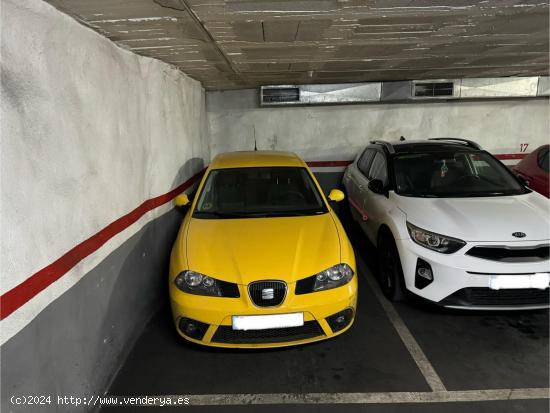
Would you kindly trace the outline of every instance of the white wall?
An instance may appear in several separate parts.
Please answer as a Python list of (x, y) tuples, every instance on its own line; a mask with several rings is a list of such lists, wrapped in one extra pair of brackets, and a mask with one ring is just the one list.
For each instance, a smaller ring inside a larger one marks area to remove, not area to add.
[(496, 154), (519, 153), (521, 143), (529, 143), (528, 151), (548, 141), (550, 133), (549, 120), (549, 99), (496, 100), (399, 104), (379, 104), (259, 108), (258, 90), (207, 92), (207, 108), (210, 137), (210, 148), (212, 156), (223, 151), (250, 149), (254, 147), (254, 128), (259, 149), (274, 149), (295, 151), (306, 160), (349, 160), (372, 139), (396, 140), (402, 135), (407, 139), (425, 139), (431, 137), (461, 137), (475, 140), (488, 150)]
[[(1, 229), (1, 293), (6, 292), (118, 218), (131, 211), (147, 199), (166, 193), (200, 170), (202, 158), (207, 164), (209, 156), (205, 133), (205, 94), (200, 84), (164, 63), (122, 50), (106, 39), (40, 0), (2, 0), (1, 78), (1, 152), (0, 159), (1, 191), (0, 205)], [(153, 211), (112, 240), (18, 310), (1, 322), (2, 343), (18, 331), (49, 303), (73, 285), (88, 271), (147, 222), (167, 211), (170, 204)]]

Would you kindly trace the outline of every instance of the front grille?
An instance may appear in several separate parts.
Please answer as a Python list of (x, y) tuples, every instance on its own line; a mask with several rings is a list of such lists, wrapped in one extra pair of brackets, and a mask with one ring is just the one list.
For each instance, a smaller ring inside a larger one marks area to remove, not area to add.
[(280, 305), (283, 302), (286, 295), (287, 287), (286, 283), (282, 281), (258, 281), (249, 284), (248, 289), (250, 298), (255, 305), (261, 307), (271, 307)]
[(493, 290), (489, 288), (476, 287), (465, 288), (458, 291), (443, 300), (439, 303), (443, 305), (474, 306), (508, 306), (531, 305), (546, 305), (550, 303), (550, 297), (548, 288), (544, 290), (538, 289), (509, 289)]
[(221, 343), (244, 344), (267, 343), (277, 343), (303, 340), (316, 337), (323, 336), (324, 332), (318, 322), (314, 320), (312, 321), (306, 321), (303, 326), (282, 328), (276, 328), (260, 330), (233, 330), (231, 326), (219, 326), (211, 341)]
[(522, 247), (496, 246), (476, 246), (470, 249), (466, 254), (472, 256), (484, 259), (503, 262), (534, 262), (547, 260), (550, 256), (550, 245), (536, 245), (538, 246)]

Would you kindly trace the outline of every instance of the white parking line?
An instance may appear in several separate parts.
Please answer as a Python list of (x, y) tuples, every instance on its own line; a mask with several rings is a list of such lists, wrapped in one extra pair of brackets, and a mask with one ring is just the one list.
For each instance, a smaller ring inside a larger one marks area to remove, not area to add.
[(451, 391), (424, 392), (338, 393), (316, 393), (294, 394), (277, 393), (273, 394), (223, 394), (201, 395), (170, 395), (157, 397), (176, 399), (187, 396), (190, 405), (207, 406), (270, 404), (276, 405), (291, 404), (387, 404), (410, 403), (437, 403), (460, 402), (472, 402), (514, 400), (550, 399), (550, 388), (526, 388), (524, 389), (503, 389), (481, 390)]
[[(397, 312), (393, 304), (386, 299), (380, 289), (376, 281), (372, 279), (371, 274), (367, 272), (364, 278), (368, 283), (372, 290), (410, 354), (433, 392), (442, 392), (446, 391), (444, 384), (419, 345)], [(361, 261), (362, 268), (366, 268), (365, 264)]]

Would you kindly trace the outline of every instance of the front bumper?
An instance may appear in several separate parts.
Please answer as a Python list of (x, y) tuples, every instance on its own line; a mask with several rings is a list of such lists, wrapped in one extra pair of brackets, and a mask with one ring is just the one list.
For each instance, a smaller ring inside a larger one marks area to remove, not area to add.
[[(456, 253), (452, 254), (442, 254), (425, 248), (408, 239), (396, 241), (402, 265), (406, 288), (414, 294), (444, 307), (480, 310), (516, 310), (549, 308), (549, 289), (543, 290), (531, 288), (527, 289), (508, 289), (494, 290), (490, 288), (491, 275), (503, 275), (510, 276), (540, 273), (548, 273), (550, 269), (550, 261), (545, 261), (517, 263), (492, 261), (464, 254), (475, 245), (491, 245), (496, 243), (469, 243)], [(433, 282), (422, 288), (417, 288), (415, 284), (417, 263), (420, 259), (430, 264), (433, 274)], [(540, 242), (515, 242), (513, 246), (527, 246), (540, 244)]]
[[(211, 297), (201, 296), (184, 293), (174, 286), (170, 285), (170, 297), (173, 319), (178, 333), (187, 340), (206, 346), (238, 348), (265, 348), (297, 345), (327, 339), (343, 333), (350, 328), (354, 320), (357, 297), (357, 275), (345, 286), (330, 290), (294, 296), (294, 284), (288, 285), (288, 293), (282, 304), (276, 307), (257, 307), (250, 300), (246, 286), (239, 285), (240, 298)], [(285, 314), (287, 313), (304, 313), (304, 325), (299, 327), (275, 328), (260, 330), (232, 330), (232, 315), (254, 315)], [(182, 317), (186, 319), (195, 320), (206, 325), (204, 334), (200, 340), (190, 337), (180, 326)], [(345, 327), (333, 330), (329, 324), (330, 317), (345, 310), (347, 315)]]

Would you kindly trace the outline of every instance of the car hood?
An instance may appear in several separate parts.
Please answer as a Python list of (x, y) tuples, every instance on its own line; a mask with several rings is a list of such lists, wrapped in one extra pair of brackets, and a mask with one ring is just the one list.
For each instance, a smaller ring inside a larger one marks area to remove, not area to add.
[(282, 280), (291, 283), (314, 274), (340, 262), (340, 243), (336, 226), (330, 214), (300, 217), (257, 218), (239, 219), (191, 219), (186, 239), (187, 256), (189, 268), (218, 279), (245, 285), (255, 280), (272, 279)]
[[(539, 194), (533, 192), (525, 195), (494, 197), (456, 198), (419, 198), (396, 196), (398, 206), (406, 215), (409, 222), (424, 229), (468, 241), (498, 241), (502, 242), (548, 240), (550, 238), (548, 209), (550, 205), (547, 200)], [(514, 232), (522, 232), (527, 235), (521, 239), (513, 236)]]

